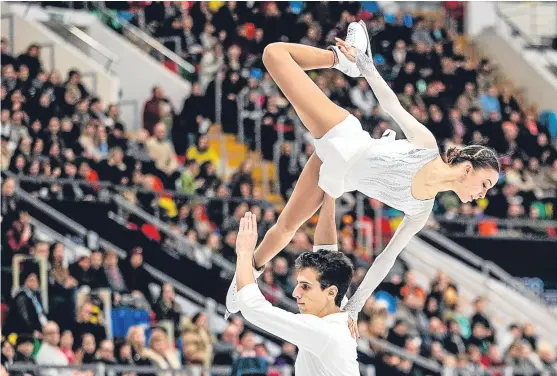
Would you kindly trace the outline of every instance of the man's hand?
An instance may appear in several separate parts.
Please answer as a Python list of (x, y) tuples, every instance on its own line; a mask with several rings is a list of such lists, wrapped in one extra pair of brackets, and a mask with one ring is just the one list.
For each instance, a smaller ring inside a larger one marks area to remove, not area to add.
[(257, 230), (257, 224), (255, 215), (248, 211), (240, 221), (239, 231), (238, 232), (236, 242), (236, 252), (239, 257), (244, 256), (242, 257), (248, 256), (251, 258), (255, 250), (256, 245), (258, 237)]
[(350, 62), (355, 62), (357, 52), (355, 47), (352, 46), (347, 43), (339, 38), (335, 38), (336, 42), (336, 45), (340, 50), (346, 57)]

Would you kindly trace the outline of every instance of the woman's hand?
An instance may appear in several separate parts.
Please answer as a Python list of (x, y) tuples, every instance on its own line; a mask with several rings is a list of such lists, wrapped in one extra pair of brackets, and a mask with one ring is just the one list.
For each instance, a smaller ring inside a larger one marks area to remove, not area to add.
[(357, 321), (350, 318), (349, 319), (348, 324), (351, 334), (354, 339), (358, 339), (360, 338)]
[(346, 57), (350, 62), (354, 63), (356, 58), (356, 52), (357, 54), (356, 48), (350, 45), (344, 41), (339, 38), (335, 38), (336, 42), (337, 42), (336, 45), (340, 50)]

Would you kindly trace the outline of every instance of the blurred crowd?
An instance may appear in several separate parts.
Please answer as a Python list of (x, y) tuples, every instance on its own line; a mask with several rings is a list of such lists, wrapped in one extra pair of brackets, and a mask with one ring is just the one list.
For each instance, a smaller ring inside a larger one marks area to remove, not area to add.
[[(412, 17), (402, 12), (396, 15), (382, 13), (375, 2), (331, 4), (289, 2), (256, 4), (229, 2), (180, 2), (165, 6), (161, 3), (140, 3), (128, 11), (131, 22), (156, 37), (176, 36), (180, 38), (180, 46), (168, 45), (197, 67), (199, 88), (207, 103), (214, 103), (214, 84), (217, 74), (223, 74), (223, 127), (226, 133), (237, 134), (238, 128), (239, 105), (248, 142), (254, 148), (254, 118), (262, 118), (261, 136), (263, 157), (272, 161), (279, 132), (287, 142), (294, 140), (295, 114), (262, 66), (260, 57), (265, 45), (274, 41), (285, 41), (323, 47), (332, 44), (336, 36), (342, 37), (349, 22), (359, 19), (365, 20), (371, 33), (376, 66), (389, 81), (404, 107), (435, 134), (441, 150), (471, 143), (484, 144), (494, 148), (502, 157), (503, 173), (497, 189), (488, 198), (473, 205), (461, 205), (453, 194), (444, 194), (438, 200), (437, 212), (451, 218), (458, 216), (479, 219), (490, 217), (544, 219), (556, 218), (553, 208), (557, 194), (557, 119), (554, 113), (544, 112), (526, 104), (519, 92), (514, 91), (511, 83), (498, 79), (491, 63), (466, 50), (465, 43), (446, 27), (443, 18)], [(350, 110), (376, 138), (388, 127), (398, 128), (381, 110), (365, 80), (353, 80), (331, 70), (310, 73), (318, 85), (333, 101)], [(281, 145), (280, 186), (284, 199), (312, 150), (311, 141), (306, 137), (299, 161), (291, 162), (292, 144)], [(201, 108), (213, 108), (199, 106), (197, 112), (190, 113), (186, 133), (198, 133), (206, 116)]]
[[(144, 105), (142, 130), (131, 135), (120, 119), (117, 104), (102, 102), (82, 83), (79, 67), (69, 72), (44, 72), (39, 44), (12, 56), (7, 40), (2, 38), (1, 134), (2, 169), (18, 177), (40, 177), (60, 182), (20, 180), (21, 188), (44, 200), (96, 200), (105, 185), (150, 213), (156, 215), (197, 245), (197, 261), (202, 263), (216, 252), (235, 262), (234, 244), (240, 216), (249, 209), (260, 218), (260, 236), (274, 223), (278, 210), (265, 201), (262, 186), (254, 183), (254, 162), (246, 159), (229, 179), (218, 174), (219, 153), (211, 147), (207, 132), (216, 120), (216, 80), (222, 80), (222, 131), (237, 135), (240, 115), (248, 148), (257, 149), (256, 122), (261, 120), (261, 153), (264, 160), (273, 161), (278, 150), (279, 193), (287, 200), (292, 187), (313, 150), (311, 139), (261, 63), (261, 55), (268, 42), (285, 41), (324, 47), (343, 35), (350, 21), (364, 19), (372, 36), (375, 63), (406, 109), (434, 133), (442, 150), (472, 142), (492, 146), (502, 157), (503, 170), (499, 183), (488, 197), (472, 204), (461, 204), (451, 192), (439, 195), (434, 212), (444, 218), (519, 218), (542, 219), (556, 218), (557, 177), (556, 116), (527, 105), (508, 82), (499, 80), (490, 61), (479, 59), (452, 30), (447, 29), (442, 17), (413, 17), (407, 13), (383, 14), (375, 2), (133, 2), (106, 6), (156, 38), (175, 36), (181, 41), (164, 43), (197, 68), (192, 90), (181, 109), (174, 108), (161, 87), (155, 87)], [(23, 269), (15, 297), (2, 288), (4, 307), (10, 307), (3, 331), (2, 361), (41, 361), (41, 349), (63, 354), (66, 362), (105, 362), (164, 365), (171, 368), (181, 364), (231, 364), (238, 354), (266, 360), (255, 365), (263, 368), (271, 364), (293, 364), (296, 349), (287, 343), (278, 359), (271, 359), (264, 345), (235, 318), (218, 338), (208, 331), (204, 314), (186, 318), (174, 300), (172, 285), (162, 285), (160, 297), (155, 299), (148, 286), (140, 248), (133, 249), (121, 262), (112, 250), (92, 250), (85, 255), (70, 257), (63, 244), (37, 238), (27, 212), (19, 209), (14, 194), (17, 181), (7, 178), (2, 186), (2, 266), (11, 267), (15, 255), (44, 256), (49, 262), (48, 293), (51, 304), (47, 312), (41, 305), (38, 272), (33, 264)], [(374, 365), (405, 374), (424, 374), (420, 367), (377, 349), (364, 340), (366, 336), (387, 339), (412, 353), (426, 355), (441, 364), (475, 370), (505, 363), (530, 370), (555, 369), (555, 350), (538, 341), (530, 326), (521, 322), (509, 329), (508, 341), (496, 343), (493, 329), (478, 299), (476, 316), (468, 318), (459, 313), (458, 290), (442, 272), (428, 289), (416, 285), (411, 272), (401, 262), (381, 289), (383, 299), (371, 299), (360, 319), (361, 349), (375, 353)], [(364, 79), (350, 79), (331, 69), (308, 73), (331, 99), (354, 114), (375, 138), (389, 127), (401, 131), (382, 110)], [(274, 291), (265, 295), (272, 302), (291, 295), (293, 261), (300, 252), (310, 249), (316, 218), (311, 219), (260, 279)], [(356, 265), (354, 289), (374, 258), (356, 244), (355, 197), (346, 193), (339, 201), (339, 244)], [(92, 293), (79, 302), (75, 294), (85, 286), (112, 291), (111, 307), (146, 312), (139, 321), (122, 325), (115, 340), (108, 340), (102, 314), (106, 301)], [(364, 201), (364, 218), (372, 227), (374, 215), (381, 207), (381, 243), (386, 245), (400, 220), (400, 214), (371, 199)], [(232, 198), (242, 199), (225, 210), (222, 202)], [(172, 330), (156, 324), (163, 319), (173, 321)], [(222, 200), (208, 203), (190, 197), (195, 196)], [(490, 227), (482, 233), (493, 234), (498, 228)], [(297, 127), (303, 137), (295, 137)]]

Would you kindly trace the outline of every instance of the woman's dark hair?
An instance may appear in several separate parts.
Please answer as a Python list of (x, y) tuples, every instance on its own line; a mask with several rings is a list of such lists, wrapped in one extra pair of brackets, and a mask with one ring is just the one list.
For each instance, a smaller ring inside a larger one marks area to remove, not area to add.
[(475, 170), (482, 169), (491, 169), (500, 172), (500, 165), (496, 153), (493, 149), (480, 145), (470, 145), (460, 149), (453, 147), (449, 148), (446, 153), (447, 163), (451, 165), (457, 165), (466, 162), (470, 162), (472, 166)]
[(353, 267), (352, 263), (344, 253), (336, 251), (324, 250), (322, 249), (315, 252), (303, 252), (296, 260), (295, 265), (296, 269), (309, 268), (315, 269), (319, 274), (318, 278), (322, 290), (333, 285), (338, 288), (338, 293), (335, 299), (335, 303), (339, 308), (343, 298), (347, 292), (353, 276)]

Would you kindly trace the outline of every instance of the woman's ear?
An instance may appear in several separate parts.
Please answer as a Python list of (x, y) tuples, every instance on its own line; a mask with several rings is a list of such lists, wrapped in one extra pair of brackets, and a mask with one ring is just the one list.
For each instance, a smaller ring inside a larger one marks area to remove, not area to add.
[(465, 165), (464, 170), (466, 175), (468, 175), (472, 172), (473, 168), (472, 164), (469, 162), (465, 162)]

